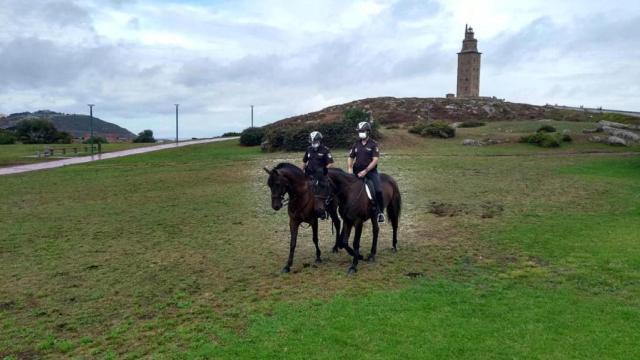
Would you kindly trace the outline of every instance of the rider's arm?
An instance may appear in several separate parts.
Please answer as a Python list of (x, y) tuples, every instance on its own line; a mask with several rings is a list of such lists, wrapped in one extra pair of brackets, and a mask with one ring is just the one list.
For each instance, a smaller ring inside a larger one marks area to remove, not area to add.
[(350, 150), (347, 162), (347, 166), (348, 172), (349, 174), (353, 173), (353, 165), (356, 154), (355, 151), (355, 146)]
[(371, 171), (377, 164), (379, 160), (379, 157), (373, 157), (371, 162), (367, 167), (365, 170), (367, 173)]
[(305, 152), (305, 154), (302, 161), (302, 169), (304, 170), (306, 168), (309, 157), (308, 159), (308, 152)]
[(327, 154), (326, 167), (327, 168), (333, 167), (334, 161), (332, 155), (329, 150), (327, 150)]

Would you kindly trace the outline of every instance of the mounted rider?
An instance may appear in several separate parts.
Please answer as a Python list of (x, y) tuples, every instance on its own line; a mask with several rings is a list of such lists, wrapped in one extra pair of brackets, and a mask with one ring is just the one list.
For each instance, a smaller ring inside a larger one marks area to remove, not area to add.
[[(309, 136), (309, 141), (310, 145), (307, 148), (303, 160), (303, 168), (306, 175), (313, 180), (314, 188), (314, 194), (317, 198), (321, 198), (328, 202), (330, 195), (330, 189), (327, 178), (328, 168), (333, 166), (334, 161), (329, 148), (322, 144), (323, 135), (318, 131), (312, 131)], [(323, 207), (321, 213), (317, 215), (324, 220), (325, 217), (325, 212)]]
[(354, 174), (361, 178), (367, 178), (374, 187), (375, 197), (375, 213), (378, 223), (385, 223), (384, 210), (384, 206), (380, 178), (377, 169), (380, 154), (378, 144), (376, 141), (370, 138), (371, 126), (370, 122), (360, 122), (356, 129), (358, 136), (358, 140), (350, 149), (347, 167), (349, 172)]

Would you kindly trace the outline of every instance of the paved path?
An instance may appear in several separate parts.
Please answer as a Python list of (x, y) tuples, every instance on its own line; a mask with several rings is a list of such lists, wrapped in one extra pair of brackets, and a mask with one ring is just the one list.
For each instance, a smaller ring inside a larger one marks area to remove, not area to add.
[(126, 150), (112, 152), (89, 156), (75, 157), (67, 159), (24, 165), (5, 167), (0, 169), (0, 176), (40, 170), (56, 168), (71, 165), (85, 163), (93, 161), (109, 159), (144, 153), (173, 148), (206, 143), (238, 139), (238, 137), (228, 137), (226, 138), (220, 138), (199, 140), (187, 141), (176, 144), (175, 143), (151, 146)]

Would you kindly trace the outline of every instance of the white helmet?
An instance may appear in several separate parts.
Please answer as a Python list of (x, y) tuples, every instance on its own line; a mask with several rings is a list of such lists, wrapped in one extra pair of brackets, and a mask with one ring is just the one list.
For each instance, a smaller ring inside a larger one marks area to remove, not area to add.
[(309, 141), (312, 147), (317, 148), (318, 148), (323, 137), (321, 133), (318, 131), (314, 131), (310, 133), (309, 137)]

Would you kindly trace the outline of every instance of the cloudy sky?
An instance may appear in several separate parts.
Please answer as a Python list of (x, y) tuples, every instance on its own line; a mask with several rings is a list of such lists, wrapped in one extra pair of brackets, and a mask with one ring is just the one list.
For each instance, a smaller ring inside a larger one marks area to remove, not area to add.
[(455, 92), (456, 61), (466, 22), (474, 27), (482, 56), (481, 95), (537, 104), (554, 103), (640, 111), (640, 3), (636, 1), (549, 1), (321, 0), (303, 1), (275, 0), (245, 1), (219, 0), (0, 0), (0, 114), (45, 109), (63, 112), (87, 113), (86, 103), (96, 103), (95, 115), (136, 132), (151, 127), (159, 138), (173, 136), (174, 103), (181, 103), (181, 134), (185, 137), (211, 136), (248, 127), (251, 104), (255, 105), (255, 118), (258, 125), (360, 98), (382, 96), (411, 97), (433, 97)]

